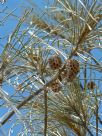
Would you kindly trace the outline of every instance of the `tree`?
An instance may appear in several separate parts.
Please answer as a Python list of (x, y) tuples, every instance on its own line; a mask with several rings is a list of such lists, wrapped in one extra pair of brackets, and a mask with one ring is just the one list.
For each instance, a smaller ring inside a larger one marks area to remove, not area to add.
[[(63, 136), (70, 136), (72, 135), (85, 136), (89, 135), (94, 136), (94, 135), (98, 136), (102, 134), (102, 130), (101, 128), (102, 124), (101, 105), (101, 73), (102, 69), (101, 62), (101, 35), (102, 4), (100, 1), (96, 0), (72, 0), (56, 0), (52, 1), (44, 1), (47, 6), (44, 8), (39, 7), (31, 2), (34, 9), (26, 8), (23, 15), (19, 20), (17, 25), (10, 35), (8, 40), (3, 49), (1, 55), (0, 80), (1, 88), (0, 92), (1, 96), (1, 108), (6, 107), (10, 110), (6, 114), (4, 119), (2, 116), (1, 122), (1, 126), (7, 123), (12, 119), (12, 127), (15, 127), (17, 125), (21, 126), (21, 131), (20, 129), (19, 135), (26, 135)], [(9, 91), (7, 95), (5, 90), (5, 86), (8, 86), (7, 90), (13, 89), (13, 95)], [(98, 52), (100, 56), (96, 56)]]

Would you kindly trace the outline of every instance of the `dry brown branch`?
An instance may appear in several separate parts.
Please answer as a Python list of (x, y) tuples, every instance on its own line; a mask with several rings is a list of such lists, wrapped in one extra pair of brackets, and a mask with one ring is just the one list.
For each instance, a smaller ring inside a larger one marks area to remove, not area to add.
[[(89, 33), (93, 30), (102, 18), (102, 15), (98, 15), (95, 17), (95, 20), (92, 19), (91, 20), (89, 19), (89, 21), (87, 23), (88, 25), (85, 25), (80, 36), (79, 36), (79, 39), (77, 45), (81, 45), (86, 39)], [(96, 20), (96, 21), (95, 20)], [(90, 28), (89, 28), (90, 27)]]

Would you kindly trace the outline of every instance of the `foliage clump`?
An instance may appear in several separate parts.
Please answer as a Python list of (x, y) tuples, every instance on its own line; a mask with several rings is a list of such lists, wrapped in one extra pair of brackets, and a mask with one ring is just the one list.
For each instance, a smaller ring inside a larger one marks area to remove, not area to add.
[[(32, 0), (31, 5), (35, 9), (29, 10), (32, 8), (26, 8), (22, 17), (20, 17), (17, 25), (10, 35), (6, 43), (3, 48), (3, 51), (0, 56), (0, 81), (1, 89), (0, 93), (1, 97), (1, 108), (4, 107), (9, 109), (9, 112), (5, 113), (7, 117), (3, 118), (2, 116), (0, 123), (2, 127), (6, 123), (11, 119), (13, 126), (11, 126), (12, 130), (17, 125), (22, 126), (22, 127), (18, 135), (30, 135), (59, 136), (68, 136), (72, 135), (85, 136), (90, 135), (92, 136), (96, 134), (95, 136), (102, 135), (102, 130), (100, 126), (102, 125), (101, 104), (101, 73), (102, 69), (101, 62), (101, 55), (97, 57), (97, 53), (101, 52), (101, 31), (102, 7), (98, 0), (94, 1), (82, 0), (63, 0), (45, 1), (45, 5), (49, 5), (45, 8), (41, 9), (38, 12), (39, 7)], [(11, 118), (15, 114), (17, 118)], [(10, 14), (11, 17), (14, 14)]]

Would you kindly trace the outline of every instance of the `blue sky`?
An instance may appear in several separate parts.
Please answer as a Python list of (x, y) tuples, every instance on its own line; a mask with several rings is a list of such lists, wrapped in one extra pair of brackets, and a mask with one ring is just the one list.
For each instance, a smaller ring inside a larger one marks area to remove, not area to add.
[[(22, 0), (6, 0), (8, 1), (4, 4), (2, 5), (0, 2), (0, 12), (3, 12), (1, 11), (5, 9), (5, 13), (6, 14), (2, 14), (0, 13), (0, 24), (3, 20), (4, 22), (4, 24), (1, 24), (0, 27), (0, 53), (2, 52), (3, 48), (3, 47), (7, 41), (8, 38), (10, 33), (13, 31), (18, 21), (18, 18), (20, 16), (23, 14), (21, 14), (22, 12), (21, 8), (22, 2)], [(12, 125), (12, 121), (11, 123), (7, 123), (2, 127), (0, 129), (0, 136), (4, 135), (1, 133), (4, 132), (5, 136), (7, 136), (9, 135), (10, 132), (11, 134), (10, 136), (17, 136), (18, 132), (20, 132), (20, 131), (22, 127), (19, 125), (15, 125), (11, 131), (11, 132), (9, 130)], [(8, 108), (0, 108), (0, 119), (8, 110)], [(18, 17), (13, 16), (10, 16), (8, 18), (6, 13), (11, 13), (11, 12), (16, 15), (18, 16)], [(8, 88), (6, 85), (5, 89), (9, 90), (9, 93), (13, 93), (13, 92), (12, 88)], [(5, 20), (5, 18), (6, 16), (7, 18), (7, 20)], [(12, 117), (15, 118), (15, 116)]]
[[(28, 3), (23, 0), (7, 0), (6, 3), (2, 4), (0, 2), (0, 13), (1, 11), (0, 16), (0, 52), (1, 54), (3, 50), (3, 46), (6, 44), (9, 37), (12, 32), (15, 28), (16, 24), (17, 25), (19, 18), (20, 17), (21, 17), (24, 10), (22, 9), (27, 6), (30, 10), (30, 6), (31, 8), (34, 7), (28, 4)], [(12, 120), (10, 124), (10, 122), (5, 124), (4, 126), (0, 128), (0, 136), (4, 135), (2, 133), (2, 132), (6, 135), (4, 136), (8, 136), (10, 132), (10, 135), (11, 136), (17, 136), (18, 132), (20, 132), (22, 128), (22, 121), (20, 126), (20, 123), (19, 125), (15, 125), (14, 127), (11, 125), (13, 124)], [(3, 117), (8, 110), (10, 108), (7, 108), (3, 107), (5, 108), (0, 108), (0, 118)], [(13, 92), (14, 90), (10, 87), (6, 85), (4, 88), (9, 94), (13, 94)], [(37, 2), (36, 0), (33, 2), (36, 2), (42, 9), (43, 5), (44, 5), (42, 0), (38, 0)], [(14, 116), (11, 118), (15, 120), (15, 116)], [(9, 129), (12, 127), (13, 127), (11, 130)], [(2, 11), (4, 11), (3, 13), (2, 15)], [(12, 17), (11, 15), (12, 12)], [(9, 16), (7, 15), (10, 14)]]
[[(0, 25), (0, 49), (1, 47), (0, 52), (1, 53), (3, 49), (3, 47), (7, 41), (6, 38), (8, 38), (9, 35), (15, 27), (18, 21), (18, 17), (11, 16), (13, 17), (8, 17), (8, 21), (6, 21), (4, 20), (7, 15), (6, 14), (6, 13), (10, 13), (11, 11), (15, 11), (12, 13), (18, 16), (19, 16), (23, 15), (21, 13), (23, 12), (21, 8), (21, 4), (23, 7), (24, 0), (7, 0), (7, 2), (6, 3), (2, 5), (1, 3), (0, 6), (0, 12), (3, 12), (1, 11), (5, 9), (5, 14), (2, 14), (0, 13), (0, 24), (3, 19), (5, 22), (5, 23)], [(13, 132), (11, 136), (17, 136), (18, 131), (22, 128), (21, 127), (20, 124), (18, 127), (18, 124), (15, 128), (14, 126)], [(93, 53), (95, 57), (100, 59), (101, 57), (102, 59), (102, 53), (97, 50), (96, 50), (94, 51), (93, 52)], [(8, 134), (8, 132), (9, 128), (8, 123), (1, 128), (5, 131), (6, 135), (7, 136)], [(3, 114), (7, 112), (8, 109), (3, 108), (1, 109), (0, 110), (0, 116), (1, 118)], [(43, 4), (43, 0), (35, 0), (33, 1), (38, 3), (36, 4), (39, 4), (40, 7), (43, 7), (44, 3)], [(101, 76), (99, 72), (97, 75), (98, 77)], [(11, 94), (13, 90), (10, 89), (11, 93), (10, 91)], [(0, 136), (2, 136), (1, 133)]]

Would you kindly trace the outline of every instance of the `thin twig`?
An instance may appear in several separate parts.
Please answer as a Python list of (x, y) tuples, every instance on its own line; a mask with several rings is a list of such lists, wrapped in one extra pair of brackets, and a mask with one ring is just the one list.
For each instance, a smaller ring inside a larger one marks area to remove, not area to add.
[(96, 102), (96, 136), (98, 136), (98, 106)]
[(48, 91), (44, 90), (44, 102), (45, 108), (45, 112), (44, 125), (44, 136), (47, 136), (47, 119), (48, 121), (47, 116), (47, 105), (48, 107), (47, 102), (47, 92)]
[[(98, 136), (98, 111), (99, 113), (98, 103), (97, 96), (96, 99), (96, 136)], [(97, 91), (96, 89), (96, 93), (97, 95)]]

